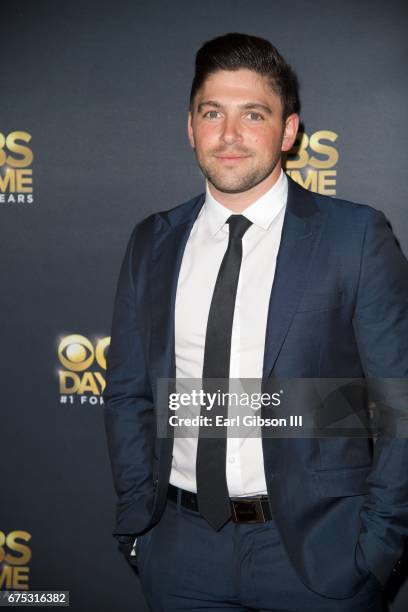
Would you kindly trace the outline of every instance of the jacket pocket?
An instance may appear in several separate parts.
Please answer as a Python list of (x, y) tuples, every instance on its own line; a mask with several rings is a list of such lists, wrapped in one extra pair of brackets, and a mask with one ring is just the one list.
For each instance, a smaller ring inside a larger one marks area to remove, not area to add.
[(337, 497), (359, 495), (367, 494), (369, 490), (369, 486), (367, 479), (373, 466), (361, 466), (315, 471), (313, 474), (313, 479), (316, 487), (320, 495), (324, 497)]

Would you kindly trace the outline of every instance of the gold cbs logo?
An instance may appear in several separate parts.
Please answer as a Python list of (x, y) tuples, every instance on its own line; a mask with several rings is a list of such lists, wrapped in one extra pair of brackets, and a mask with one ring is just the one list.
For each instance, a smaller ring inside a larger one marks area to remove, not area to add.
[(327, 195), (336, 195), (336, 180), (337, 172), (334, 168), (339, 160), (339, 154), (335, 146), (329, 143), (335, 143), (338, 137), (335, 132), (327, 130), (318, 130), (309, 137), (305, 132), (299, 132), (293, 149), (288, 153), (285, 165), (286, 170), (293, 180), (294, 180), (304, 187), (312, 191)]
[(29, 133), (22, 131), (15, 131), (8, 134), (7, 136), (0, 132), (0, 193), (12, 192), (27, 193), (32, 193), (32, 171), (29, 167), (33, 161), (33, 153), (31, 148), (27, 146), (30, 142), (32, 137)]
[(23, 542), (29, 542), (31, 538), (31, 534), (25, 531), (16, 530), (8, 533), (7, 535), (2, 531), (0, 531), (0, 590), (4, 589), (11, 590), (15, 589), (28, 590), (29, 569), (28, 564), (32, 556), (31, 549)]
[(82, 394), (88, 392), (98, 396), (102, 393), (106, 384), (103, 374), (97, 370), (89, 370), (97, 365), (104, 371), (106, 370), (106, 361), (105, 352), (110, 342), (110, 337), (103, 338), (96, 341), (95, 345), (86, 337), (78, 334), (75, 334), (64, 337), (60, 342), (58, 348), (58, 354), (59, 360), (65, 370), (59, 372), (60, 394)]

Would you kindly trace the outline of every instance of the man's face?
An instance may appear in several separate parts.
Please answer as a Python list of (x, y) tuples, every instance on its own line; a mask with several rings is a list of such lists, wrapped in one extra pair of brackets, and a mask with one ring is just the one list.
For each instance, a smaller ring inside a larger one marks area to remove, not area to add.
[(282, 104), (279, 96), (273, 91), (265, 78), (248, 69), (240, 69), (236, 71), (219, 71), (209, 76), (195, 96), (193, 113), (189, 113), (188, 124), (189, 143), (194, 147), (198, 164), (205, 176), (216, 189), (225, 193), (239, 193), (247, 191), (264, 181), (276, 180), (279, 175), (281, 166), (281, 152), (289, 150), (294, 145), (299, 119), (298, 115), (292, 115), (284, 122), (282, 118)]

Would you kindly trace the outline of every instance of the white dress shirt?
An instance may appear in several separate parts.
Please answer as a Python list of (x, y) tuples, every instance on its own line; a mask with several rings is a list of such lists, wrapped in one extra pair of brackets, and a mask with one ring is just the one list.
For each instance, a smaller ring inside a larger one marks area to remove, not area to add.
[[(280, 176), (272, 188), (241, 213), (253, 223), (242, 238), (243, 253), (235, 305), (231, 343), (230, 378), (262, 378), (262, 374), (268, 309), (287, 200), (288, 182), (285, 174), (282, 170)], [(205, 201), (190, 233), (183, 256), (177, 287), (175, 315), (175, 339), (176, 377), (183, 379), (202, 379), (206, 327), (213, 291), (221, 262), (228, 245), (229, 226), (226, 221), (233, 212), (215, 200), (210, 192), (207, 184)], [(267, 494), (263, 460), (262, 439), (260, 435), (256, 437), (227, 437), (226, 477), (230, 497)], [(170, 483), (183, 489), (197, 492), (195, 471), (198, 433), (197, 426), (197, 436), (182, 438), (175, 435)]]

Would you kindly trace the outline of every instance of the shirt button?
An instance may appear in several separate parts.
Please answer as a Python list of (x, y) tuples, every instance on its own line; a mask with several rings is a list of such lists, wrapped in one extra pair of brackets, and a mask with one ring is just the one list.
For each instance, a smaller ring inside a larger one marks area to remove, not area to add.
[(235, 463), (235, 458), (233, 457), (229, 457), (228, 459), (228, 463), (233, 464), (231, 463)]

